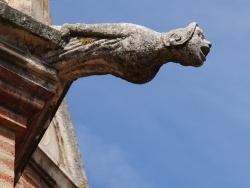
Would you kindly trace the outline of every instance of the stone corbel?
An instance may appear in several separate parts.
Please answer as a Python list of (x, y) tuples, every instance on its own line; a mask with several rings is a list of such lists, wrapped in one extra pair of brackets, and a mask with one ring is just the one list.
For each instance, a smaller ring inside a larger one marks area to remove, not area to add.
[(203, 32), (196, 23), (191, 23), (185, 28), (178, 29), (165, 33), (160, 33), (139, 25), (123, 23), (117, 24), (65, 24), (55, 28), (61, 31), (62, 35), (64, 49), (58, 58), (57, 62), (52, 63), (57, 70), (60, 78), (65, 81), (71, 81), (81, 77), (93, 75), (98, 75), (111, 74), (131, 82), (140, 84), (145, 83), (153, 79), (162, 65), (169, 62), (174, 62), (186, 66), (192, 66), (197, 67), (201, 66), (206, 59), (211, 47), (211, 43), (205, 39)]

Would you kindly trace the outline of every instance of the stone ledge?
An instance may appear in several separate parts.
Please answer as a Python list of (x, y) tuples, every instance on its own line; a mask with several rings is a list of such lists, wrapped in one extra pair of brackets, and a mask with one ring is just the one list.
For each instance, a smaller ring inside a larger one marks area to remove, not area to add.
[(31, 33), (41, 37), (50, 41), (56, 44), (59, 44), (61, 41), (61, 33), (58, 31), (52, 28), (51, 27), (40, 22), (30, 16), (19, 11), (7, 5), (6, 3), (0, 2), (0, 19), (4, 19), (10, 23), (11, 25), (15, 25), (22, 28)]

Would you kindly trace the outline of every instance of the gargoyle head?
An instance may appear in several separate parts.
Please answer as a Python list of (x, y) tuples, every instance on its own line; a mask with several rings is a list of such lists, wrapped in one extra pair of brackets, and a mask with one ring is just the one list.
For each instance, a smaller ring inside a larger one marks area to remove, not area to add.
[(203, 32), (198, 26), (196, 23), (191, 23), (185, 28), (181, 29), (177, 29), (170, 32), (165, 36), (165, 40), (164, 42), (167, 48), (169, 48), (173, 56), (172, 62), (173, 61), (179, 63), (184, 66), (191, 66), (198, 67), (202, 65), (206, 59), (206, 57), (209, 52), (212, 45), (209, 41), (205, 39), (205, 36)]

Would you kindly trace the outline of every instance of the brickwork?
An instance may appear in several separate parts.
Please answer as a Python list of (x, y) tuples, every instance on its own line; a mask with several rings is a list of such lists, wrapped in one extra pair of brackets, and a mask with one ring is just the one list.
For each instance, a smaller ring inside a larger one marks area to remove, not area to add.
[(15, 187), (16, 188), (53, 188), (58, 187), (54, 181), (51, 178), (44, 170), (40, 168), (38, 164), (34, 163), (33, 160), (31, 160), (26, 167)]
[(14, 187), (19, 188), (39, 188), (41, 183), (40, 177), (34, 172), (32, 170), (28, 165), (27, 167), (23, 173), (16, 186)]
[(15, 151), (15, 134), (14, 130), (12, 130), (6, 127), (0, 126), (0, 170), (1, 168), (0, 177), (0, 187), (9, 188), (13, 188), (14, 184), (14, 171)]

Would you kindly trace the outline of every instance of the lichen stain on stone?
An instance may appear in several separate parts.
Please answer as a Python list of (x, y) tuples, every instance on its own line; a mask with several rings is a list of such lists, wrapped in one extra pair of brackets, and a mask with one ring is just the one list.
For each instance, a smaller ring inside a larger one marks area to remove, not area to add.
[(97, 39), (93, 38), (88, 37), (84, 38), (78, 38), (81, 42), (83, 45), (87, 45), (92, 43)]
[(82, 184), (78, 187), (81, 188), (88, 188), (89, 187), (88, 184), (87, 180), (83, 180)]

